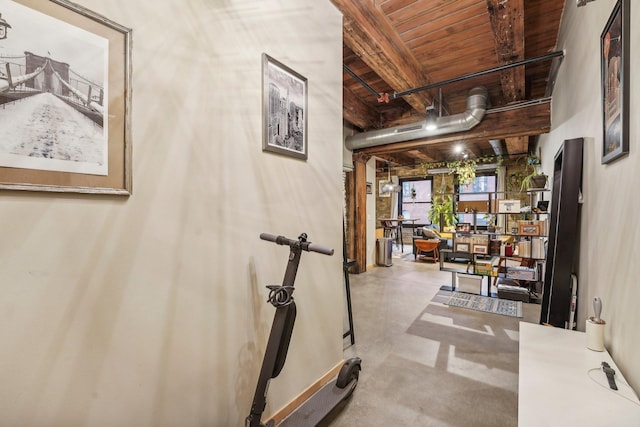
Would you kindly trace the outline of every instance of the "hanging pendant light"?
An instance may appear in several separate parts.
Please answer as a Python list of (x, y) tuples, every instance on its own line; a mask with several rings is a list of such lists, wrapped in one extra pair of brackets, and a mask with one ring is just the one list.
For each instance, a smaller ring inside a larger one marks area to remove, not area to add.
[(388, 178), (386, 183), (383, 185), (382, 189), (383, 193), (399, 192), (400, 191), (400, 187), (399, 185), (395, 185), (391, 182), (390, 169), (390, 162), (387, 161)]

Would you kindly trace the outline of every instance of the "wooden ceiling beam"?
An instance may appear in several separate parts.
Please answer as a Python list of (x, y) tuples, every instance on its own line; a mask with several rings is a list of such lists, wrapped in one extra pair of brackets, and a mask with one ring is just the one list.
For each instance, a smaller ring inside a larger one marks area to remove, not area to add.
[[(374, 4), (372, 0), (365, 1), (341, 0), (330, 0), (343, 14), (343, 42), (359, 57), (395, 91), (399, 92), (418, 87), (431, 83), (429, 78), (423, 73), (420, 65), (411, 52), (402, 41), (386, 18)], [(427, 106), (433, 103), (433, 95), (423, 91), (402, 98), (417, 111), (424, 114)]]
[(519, 136), (521, 137), (505, 138), (505, 143), (506, 149), (508, 154), (513, 155), (522, 154), (528, 152), (529, 138), (528, 136)]
[(462, 142), (465, 151), (468, 151), (470, 155), (469, 157), (474, 158), (482, 157), (482, 153), (481, 153), (479, 148), (473, 144), (469, 144), (465, 143), (468, 141), (464, 140), (466, 141)]
[(407, 152), (400, 152), (396, 153), (386, 153), (376, 157), (384, 160), (387, 162), (384, 166), (397, 167), (405, 166), (414, 162), (413, 158), (410, 157)]
[[(502, 65), (520, 61), (525, 59), (524, 24), (524, 0), (487, 0), (487, 8), (494, 38), (498, 62)], [(521, 66), (502, 71), (500, 75), (503, 95), (507, 103), (525, 99), (525, 68)]]
[(488, 112), (481, 123), (467, 132), (442, 135), (432, 137), (365, 148), (357, 151), (373, 155), (406, 151), (434, 144), (459, 141), (463, 139), (468, 143), (473, 143), (495, 139), (503, 139), (536, 135), (549, 132), (551, 128), (551, 105), (549, 100), (540, 103), (493, 113)]
[(409, 150), (408, 153), (418, 161), (425, 162), (425, 163), (434, 162), (436, 159), (432, 156), (429, 155), (418, 149), (414, 149), (416, 150)]
[(372, 107), (363, 101), (347, 88), (343, 86), (343, 119), (365, 130), (380, 127), (380, 116), (375, 108)]

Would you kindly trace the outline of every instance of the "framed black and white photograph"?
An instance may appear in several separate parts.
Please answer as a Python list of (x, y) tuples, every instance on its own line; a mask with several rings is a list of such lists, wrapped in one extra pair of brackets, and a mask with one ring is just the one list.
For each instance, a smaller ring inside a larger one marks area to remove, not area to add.
[(455, 252), (461, 252), (466, 253), (470, 252), (470, 244), (468, 243), (456, 243), (455, 246)]
[(630, 0), (618, 0), (601, 35), (601, 62), (603, 129), (602, 163), (606, 164), (625, 155), (629, 152), (629, 48), (629, 31), (630, 21), (629, 12)]
[(129, 195), (131, 191), (131, 30), (66, 0), (33, 1), (21, 0), (0, 0), (0, 34), (2, 54), (0, 62), (0, 188), (7, 189)]
[(266, 54), (262, 53), (263, 79), (263, 151), (268, 151), (306, 160), (308, 155), (307, 132), (307, 79), (290, 68)]

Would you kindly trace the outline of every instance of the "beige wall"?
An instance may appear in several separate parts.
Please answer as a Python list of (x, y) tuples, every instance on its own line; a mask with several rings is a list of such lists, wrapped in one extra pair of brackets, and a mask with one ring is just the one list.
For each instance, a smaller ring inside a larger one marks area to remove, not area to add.
[(635, 77), (640, 74), (640, 57), (634, 53), (640, 43), (640, 29), (632, 24), (640, 21), (640, 10), (632, 0), (631, 12), (630, 129), (630, 155), (607, 165), (601, 165), (602, 142), (600, 72), (600, 35), (615, 4), (615, 0), (602, 0), (577, 8), (574, 0), (567, 0), (558, 47), (566, 52), (559, 72), (553, 96), (552, 115), (552, 132), (541, 139), (543, 154), (543, 167), (551, 175), (554, 155), (564, 139), (585, 137), (583, 176), (583, 190), (584, 202), (582, 209), (579, 280), (579, 303), (578, 318), (580, 329), (584, 330), (584, 320), (593, 313), (591, 300), (598, 295), (603, 301), (603, 317), (607, 323), (605, 343), (619, 367), (637, 392), (640, 392), (640, 341), (638, 337), (640, 290), (636, 257), (640, 250), (640, 229), (636, 216), (640, 208), (640, 198), (636, 194), (640, 182), (639, 127), (636, 119), (639, 115), (640, 84)]
[[(285, 369), (270, 387), (268, 413), (274, 412), (342, 360), (343, 281), (341, 252), (342, 80), (342, 30), (340, 13), (327, 1), (232, 0), (176, 2), (172, 0), (76, 0), (81, 5), (133, 29), (133, 196), (126, 198), (44, 194), (4, 191), (0, 199), (2, 296), (0, 300), (0, 379), (0, 426), (239, 426), (247, 416), (274, 310), (266, 301), (265, 285), (282, 281), (288, 250), (257, 238), (262, 231), (294, 237), (304, 230), (314, 242), (337, 248), (333, 257), (304, 253), (298, 276), (298, 319)], [(261, 55), (264, 51), (308, 78), (309, 158), (306, 162), (261, 152)]]

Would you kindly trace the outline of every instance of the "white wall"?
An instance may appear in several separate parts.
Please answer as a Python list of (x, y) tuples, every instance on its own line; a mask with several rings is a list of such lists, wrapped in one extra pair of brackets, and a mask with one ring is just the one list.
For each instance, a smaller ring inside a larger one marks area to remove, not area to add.
[[(337, 249), (334, 257), (304, 253), (298, 276), (298, 318), (285, 370), (270, 386), (268, 413), (274, 412), (342, 360), (342, 234), (341, 230), (342, 102), (342, 17), (328, 1), (241, 0), (176, 2), (172, 0), (75, 0), (81, 5), (133, 29), (133, 196), (126, 198), (6, 192), (0, 197), (2, 297), (0, 301), (0, 341), (4, 345), (0, 362), (0, 426), (239, 426), (249, 410), (274, 310), (266, 301), (265, 285), (281, 282), (289, 250), (258, 239), (259, 233), (268, 232), (294, 237), (304, 230), (312, 241)], [(261, 152), (261, 55), (264, 51), (308, 78), (309, 158), (306, 162)]]
[(637, 225), (637, 214), (640, 210), (640, 197), (636, 195), (640, 180), (640, 130), (636, 119), (639, 114), (640, 84), (635, 76), (640, 75), (640, 58), (635, 53), (640, 43), (640, 29), (633, 24), (640, 22), (640, 10), (634, 0), (631, 9), (630, 104), (630, 155), (607, 165), (601, 165), (602, 145), (602, 125), (600, 75), (600, 35), (615, 4), (615, 0), (602, 0), (577, 8), (574, 0), (567, 0), (564, 13), (558, 47), (566, 52), (559, 72), (553, 96), (552, 113), (552, 132), (541, 139), (543, 155), (542, 163), (547, 173), (552, 174), (554, 156), (564, 139), (584, 137), (583, 196), (579, 269), (579, 327), (583, 331), (586, 318), (593, 315), (592, 300), (597, 295), (603, 300), (603, 317), (607, 323), (605, 342), (614, 359), (636, 391), (640, 392), (640, 342), (638, 338), (640, 288), (638, 284), (637, 256), (640, 252), (640, 229)]
[(367, 194), (366, 199), (366, 264), (367, 268), (375, 267), (376, 263), (376, 236), (375, 236), (377, 220), (376, 201), (378, 192), (376, 178), (376, 158), (373, 157), (367, 161), (366, 168), (366, 181), (372, 183), (373, 190), (373, 194)]

